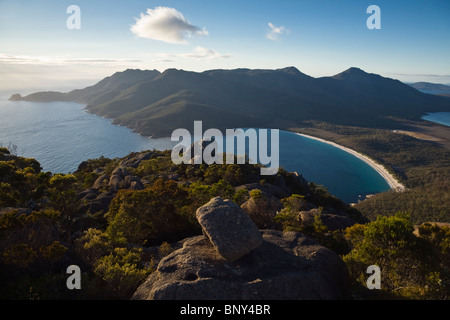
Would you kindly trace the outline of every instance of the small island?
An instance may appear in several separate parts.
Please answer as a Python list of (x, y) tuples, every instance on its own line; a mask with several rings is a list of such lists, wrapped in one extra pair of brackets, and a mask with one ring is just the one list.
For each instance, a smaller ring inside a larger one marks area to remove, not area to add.
[(22, 94), (15, 93), (17, 94), (13, 94), (8, 100), (11, 101), (20, 101), (24, 98), (20, 95)]

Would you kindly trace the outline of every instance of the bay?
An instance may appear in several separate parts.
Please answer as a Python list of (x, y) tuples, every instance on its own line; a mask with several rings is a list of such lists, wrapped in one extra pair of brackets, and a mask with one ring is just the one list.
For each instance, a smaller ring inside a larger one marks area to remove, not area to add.
[(325, 186), (329, 192), (347, 203), (354, 203), (364, 199), (366, 196), (381, 192), (387, 191), (391, 188), (384, 178), (374, 169), (363, 161), (347, 152), (326, 143), (285, 131), (280, 131), (280, 163), (282, 167), (289, 171), (296, 171), (301, 174), (309, 181)]
[[(279, 130), (279, 163), (281, 167), (288, 171), (295, 171), (303, 175), (305, 179), (309, 181), (324, 187), (333, 195), (348, 203), (354, 203), (364, 199), (369, 195), (381, 192), (387, 191), (391, 188), (388, 183), (378, 172), (365, 162), (351, 154), (327, 143), (286, 131)], [(267, 137), (268, 156), (272, 156), (270, 142), (271, 130), (268, 130)], [(248, 143), (247, 141), (245, 153), (249, 154)], [(218, 143), (219, 150), (223, 150), (223, 144)], [(238, 154), (235, 144), (235, 154)], [(255, 129), (257, 132), (262, 129)]]
[[(7, 101), (8, 95), (0, 98), (0, 145), (5, 146), (17, 145), (17, 155), (33, 158), (39, 161), (44, 171), (50, 171), (54, 173), (65, 173), (74, 172), (82, 161), (103, 156), (109, 158), (123, 157), (132, 152), (155, 149), (160, 150), (170, 150), (178, 142), (172, 142), (169, 138), (153, 139), (141, 136), (127, 128), (114, 125), (111, 121), (86, 112), (83, 105), (71, 102), (57, 102), (45, 103), (18, 101)], [(367, 195), (389, 190), (389, 185), (377, 172), (364, 162), (350, 154), (333, 146), (286, 131), (280, 131), (280, 166), (289, 171), (296, 171), (301, 174), (309, 181), (325, 186), (330, 193), (348, 203), (355, 202)]]
[(433, 122), (448, 126), (450, 126), (450, 112), (436, 112), (432, 113), (428, 113), (422, 117), (422, 119)]

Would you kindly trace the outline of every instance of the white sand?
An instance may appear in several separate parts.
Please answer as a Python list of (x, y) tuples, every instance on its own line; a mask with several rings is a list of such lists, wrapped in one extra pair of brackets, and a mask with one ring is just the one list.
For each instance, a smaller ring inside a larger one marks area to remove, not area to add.
[(299, 133), (295, 133), (301, 136), (323, 142), (338, 148), (353, 155), (366, 163), (379, 173), (386, 181), (392, 189), (398, 192), (402, 192), (402, 191), (406, 190), (405, 186), (398, 181), (380, 164), (379, 164), (372, 159), (356, 151), (338, 144), (336, 143), (319, 138)]

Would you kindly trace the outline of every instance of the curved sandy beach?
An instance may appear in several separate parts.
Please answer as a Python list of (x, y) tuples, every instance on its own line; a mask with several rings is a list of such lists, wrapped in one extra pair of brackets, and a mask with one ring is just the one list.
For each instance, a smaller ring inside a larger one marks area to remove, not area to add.
[(402, 191), (406, 190), (405, 186), (395, 179), (392, 174), (387, 171), (384, 167), (376, 162), (370, 158), (352, 149), (343, 146), (333, 142), (312, 136), (299, 133), (296, 134), (328, 144), (338, 148), (353, 155), (366, 163), (379, 173), (386, 181), (392, 189), (398, 192), (402, 192)]

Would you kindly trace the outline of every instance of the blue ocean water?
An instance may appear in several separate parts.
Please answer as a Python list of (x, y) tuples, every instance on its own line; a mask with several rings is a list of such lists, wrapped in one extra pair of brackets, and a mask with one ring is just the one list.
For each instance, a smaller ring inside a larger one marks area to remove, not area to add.
[(363, 161), (345, 151), (328, 144), (289, 132), (280, 131), (280, 163), (282, 167), (289, 171), (296, 171), (301, 174), (309, 181), (325, 186), (329, 192), (344, 201), (348, 203), (356, 202), (367, 195), (387, 191), (390, 187), (384, 178), (375, 170)]
[[(279, 130), (279, 166), (288, 171), (295, 171), (301, 174), (309, 181), (326, 187), (330, 193), (336, 196), (345, 202), (352, 203), (365, 198), (368, 195), (386, 191), (390, 189), (389, 185), (383, 177), (375, 170), (365, 162), (347, 152), (326, 143), (287, 131)], [(271, 138), (271, 130), (267, 130), (267, 136), (266, 140), (267, 148), (266, 156), (269, 158), (266, 162), (260, 161), (258, 156), (259, 148), (255, 150), (256, 154), (254, 157), (250, 156), (249, 157), (267, 166), (274, 166), (268, 160), (272, 157)], [(248, 146), (250, 141), (247, 138), (245, 149), (240, 152), (237, 151), (237, 140), (234, 140), (234, 153), (242, 156), (246, 154), (250, 154)], [(224, 152), (230, 153), (226, 146), (226, 141), (227, 137), (223, 135), (223, 143), (220, 143), (221, 139), (217, 140), (219, 153)], [(258, 132), (262, 129), (250, 129), (256, 131), (257, 140), (256, 144), (260, 144), (262, 139)], [(248, 128), (243, 129), (246, 133)], [(198, 136), (194, 140), (199, 140)]]
[(65, 173), (74, 172), (82, 161), (103, 156), (108, 158), (123, 157), (132, 152), (155, 149), (160, 150), (172, 149), (174, 143), (167, 139), (152, 139), (138, 135), (127, 128), (111, 124), (110, 120), (83, 111), (83, 105), (71, 102), (59, 102), (43, 103), (19, 101), (7, 101), (8, 97), (0, 99), (0, 146), (17, 145), (17, 155), (33, 158), (39, 161), (44, 171), (50, 171), (54, 173)]
[(426, 115), (422, 117), (422, 119), (433, 122), (441, 124), (448, 126), (450, 126), (450, 112), (437, 112), (433, 113), (429, 113)]
[[(111, 124), (111, 121), (85, 112), (83, 105), (70, 102), (57, 102), (47, 103), (6, 101), (9, 96), (2, 96), (0, 102), (0, 146), (16, 145), (18, 155), (37, 159), (45, 171), (56, 173), (74, 172), (82, 161), (102, 156), (112, 158), (125, 156), (131, 152), (155, 149), (160, 150), (172, 149), (176, 142), (171, 142), (170, 138), (154, 139), (141, 136), (126, 128)], [(334, 195), (347, 202), (356, 202), (362, 196), (388, 190), (389, 186), (377, 172), (364, 162), (350, 154), (330, 145), (285, 131), (280, 131), (280, 166), (289, 171), (298, 171), (308, 180), (324, 186)]]

